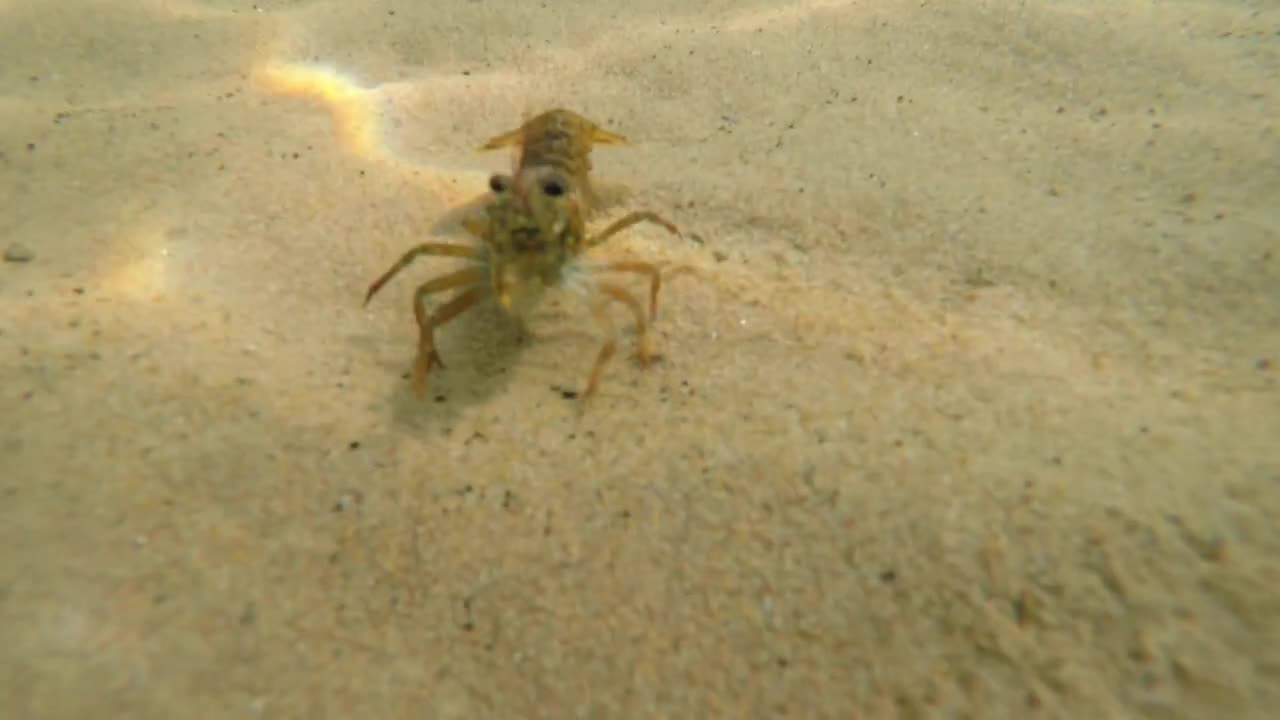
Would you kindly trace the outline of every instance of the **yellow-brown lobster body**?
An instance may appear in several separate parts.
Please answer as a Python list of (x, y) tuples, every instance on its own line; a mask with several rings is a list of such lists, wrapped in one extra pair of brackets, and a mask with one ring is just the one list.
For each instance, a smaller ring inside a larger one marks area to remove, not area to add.
[[(509, 311), (519, 311), (528, 296), (544, 288), (565, 285), (572, 275), (583, 280), (578, 285), (590, 301), (593, 317), (610, 331), (610, 337), (599, 351), (583, 396), (585, 400), (596, 392), (603, 368), (616, 350), (617, 339), (604, 307), (609, 300), (620, 302), (630, 309), (637, 327), (637, 356), (644, 364), (649, 360), (645, 331), (654, 318), (661, 281), (657, 266), (636, 260), (583, 264), (583, 253), (624, 229), (639, 222), (655, 222), (674, 234), (680, 234), (675, 225), (652, 212), (632, 212), (589, 237), (584, 219), (596, 198), (589, 183), (591, 144), (625, 142), (625, 137), (604, 129), (570, 110), (557, 109), (541, 114), (512, 131), (489, 140), (487, 148), (520, 143), (521, 155), (513, 174), (493, 174), (489, 182), (491, 193), (482, 215), (463, 221), (466, 230), (481, 242), (478, 247), (444, 243), (425, 243), (410, 250), (369, 287), (365, 303), (391, 278), (420, 255), (448, 256), (469, 259), (470, 266), (420, 284), (414, 296), (414, 309), (419, 329), (419, 350), (413, 373), (414, 390), (423, 397), (430, 369), (443, 363), (435, 348), (434, 330), (490, 295)], [(628, 290), (611, 282), (597, 279), (598, 272), (634, 272), (651, 278), (648, 312)], [(461, 290), (428, 316), (425, 306), (426, 296), (451, 289)]]

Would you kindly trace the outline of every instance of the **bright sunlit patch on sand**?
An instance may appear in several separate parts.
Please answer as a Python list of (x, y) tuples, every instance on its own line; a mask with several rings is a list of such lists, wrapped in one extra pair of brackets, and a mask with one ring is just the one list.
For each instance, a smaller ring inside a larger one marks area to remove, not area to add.
[(328, 106), (346, 149), (362, 158), (385, 161), (389, 159), (386, 145), (383, 140), (378, 109), (378, 98), (372, 90), (364, 88), (343, 73), (328, 67), (302, 64), (269, 65), (259, 72), (259, 80), (269, 90), (278, 94), (305, 97), (317, 100)]
[(162, 292), (166, 284), (166, 265), (167, 253), (162, 250), (159, 256), (142, 258), (120, 266), (106, 278), (104, 285), (109, 292), (141, 299), (152, 298)]
[[(425, 151), (397, 134), (420, 125), (422, 108), (433, 106), (423, 95), (429, 91), (435, 98), (469, 92), (473, 78), (429, 77), (413, 82), (390, 82), (365, 87), (349, 74), (324, 64), (306, 63), (267, 63), (256, 72), (256, 80), (268, 93), (309, 100), (327, 109), (335, 125), (343, 151), (363, 160), (378, 162), (397, 172), (412, 176), (412, 181), (417, 188), (435, 195), (448, 206), (473, 205), (487, 192), (487, 173), (463, 168), (444, 168), (434, 162), (424, 163), (413, 162), (410, 158), (423, 156)], [(436, 231), (455, 230), (457, 214), (476, 210), (462, 207), (441, 222)], [(518, 86), (518, 79), (498, 73), (488, 81)]]
[(108, 269), (102, 281), (104, 289), (111, 294), (140, 300), (153, 299), (165, 291), (169, 285), (169, 251), (164, 227), (160, 223), (146, 222), (135, 227), (117, 241), (123, 254), (119, 261)]

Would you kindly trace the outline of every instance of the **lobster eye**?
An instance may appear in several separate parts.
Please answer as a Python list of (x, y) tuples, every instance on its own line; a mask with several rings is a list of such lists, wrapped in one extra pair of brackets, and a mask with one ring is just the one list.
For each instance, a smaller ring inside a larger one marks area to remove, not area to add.
[(493, 174), (489, 180), (489, 186), (492, 192), (500, 194), (508, 191), (511, 186), (511, 178), (500, 174)]
[(565, 192), (565, 186), (563, 182), (556, 178), (551, 178), (543, 181), (541, 186), (542, 190), (547, 196), (554, 197), (561, 197)]

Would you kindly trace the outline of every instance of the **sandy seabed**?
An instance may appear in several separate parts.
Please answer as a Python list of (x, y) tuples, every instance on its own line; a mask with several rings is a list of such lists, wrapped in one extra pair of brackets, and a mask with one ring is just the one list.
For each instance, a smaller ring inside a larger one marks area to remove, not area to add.
[[(636, 0), (632, 2), (12, 0), (0, 4), (0, 429), (0, 690), (9, 718), (1264, 718), (1280, 703), (1280, 15), (1274, 3), (1110, 0), (1016, 2)], [(630, 336), (585, 415), (568, 395), (581, 388), (600, 340), (574, 304), (548, 302), (522, 344), (492, 306), (465, 315), (438, 336), (444, 367), (420, 402), (404, 380), (414, 354), (412, 289), (452, 261), (422, 259), (363, 308), (367, 285), (413, 243), (457, 234), (447, 220), (512, 159), (475, 147), (535, 111), (564, 105), (628, 135), (630, 146), (596, 150), (596, 177), (624, 191), (606, 216), (649, 207), (677, 222), (681, 238), (641, 225), (592, 252), (671, 267), (653, 334), (662, 359), (646, 369), (630, 361)]]

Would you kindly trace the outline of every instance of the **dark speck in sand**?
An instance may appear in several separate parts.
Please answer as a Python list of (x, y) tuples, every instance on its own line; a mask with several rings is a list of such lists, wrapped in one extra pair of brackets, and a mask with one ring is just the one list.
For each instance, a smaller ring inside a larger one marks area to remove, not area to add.
[(24, 263), (32, 261), (35, 257), (35, 253), (31, 249), (24, 245), (15, 242), (9, 245), (5, 250), (3, 254), (3, 259), (5, 262), (18, 263)]

